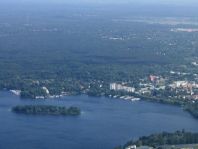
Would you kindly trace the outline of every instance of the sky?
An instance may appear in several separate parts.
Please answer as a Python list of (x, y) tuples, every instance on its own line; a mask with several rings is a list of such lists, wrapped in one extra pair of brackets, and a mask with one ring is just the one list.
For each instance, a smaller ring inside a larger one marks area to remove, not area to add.
[(183, 5), (193, 5), (198, 4), (198, 0), (0, 0), (0, 2), (10, 2), (17, 3), (24, 2), (22, 3), (34, 2), (38, 3), (42, 2), (59, 3), (90, 3), (105, 4), (109, 4), (126, 3), (130, 3), (147, 4), (166, 4)]
[(198, 0), (74, 0), (72, 1), (77, 1), (81, 2), (79, 1), (83, 2), (82, 1), (86, 2), (90, 2), (94, 3), (92, 2), (103, 3), (137, 3), (150, 4), (154, 3), (157, 4), (194, 4), (196, 3), (197, 5), (198, 1), (197, 3)]

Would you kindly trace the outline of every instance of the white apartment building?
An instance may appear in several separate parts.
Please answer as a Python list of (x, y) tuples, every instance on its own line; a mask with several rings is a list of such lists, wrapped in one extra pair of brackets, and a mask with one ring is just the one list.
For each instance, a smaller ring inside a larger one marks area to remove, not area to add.
[(111, 83), (110, 86), (110, 90), (120, 91), (124, 91), (132, 93), (135, 92), (135, 88), (134, 87), (130, 87), (119, 84), (115, 83)]

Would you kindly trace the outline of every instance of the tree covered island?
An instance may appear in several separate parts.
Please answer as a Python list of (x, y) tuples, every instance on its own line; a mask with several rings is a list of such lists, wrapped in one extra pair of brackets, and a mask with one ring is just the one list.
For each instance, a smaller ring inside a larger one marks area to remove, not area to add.
[(12, 111), (16, 113), (36, 115), (57, 115), (70, 116), (68, 115), (72, 116), (75, 116), (80, 115), (81, 112), (79, 108), (77, 107), (71, 107), (67, 108), (62, 106), (43, 105), (19, 105), (14, 107), (13, 106)]

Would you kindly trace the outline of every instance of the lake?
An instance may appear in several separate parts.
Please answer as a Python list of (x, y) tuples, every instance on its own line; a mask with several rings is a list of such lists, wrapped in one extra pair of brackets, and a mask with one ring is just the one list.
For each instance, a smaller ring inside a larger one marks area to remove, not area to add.
[[(198, 132), (198, 120), (194, 119), (191, 115), (184, 111), (179, 107), (143, 101), (132, 102), (116, 99), (89, 97), (84, 95), (80, 96), (70, 96), (59, 99), (35, 100), (23, 100), (9, 92), (2, 91), (0, 94), (0, 148), (3, 149), (59, 149), (90, 149), (88, 148), (97, 149), (111, 149), (116, 146), (125, 143), (129, 140), (140, 136), (163, 131), (168, 131), (170, 132), (183, 129)], [(76, 117), (52, 116), (34, 116), (11, 113), (11, 107), (17, 105), (23, 105), (25, 104), (45, 104), (67, 106), (77, 106), (81, 108), (82, 114)]]

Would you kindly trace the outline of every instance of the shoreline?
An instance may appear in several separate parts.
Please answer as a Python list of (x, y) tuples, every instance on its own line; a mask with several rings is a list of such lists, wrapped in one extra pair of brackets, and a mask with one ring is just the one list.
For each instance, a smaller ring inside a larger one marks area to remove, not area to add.
[[(104, 97), (112, 99), (117, 99), (126, 101), (130, 101), (134, 102), (142, 100), (150, 102), (163, 104), (177, 106), (177, 107), (181, 107), (183, 111), (184, 111), (190, 114), (193, 118), (198, 119), (198, 118), (195, 113), (194, 113), (190, 110), (185, 107), (189, 104), (187, 102), (186, 104), (175, 100), (174, 102), (170, 102), (166, 100), (163, 98), (152, 97), (136, 94), (132, 96), (127, 95), (123, 96), (117, 95), (111, 95), (97, 96), (85, 94), (86, 95), (92, 97)], [(46, 96), (37, 96), (31, 100), (37, 100), (44, 99), (42, 100), (49, 99), (57, 99), (68, 96), (75, 96), (78, 94), (71, 94), (62, 93), (64, 94), (56, 95), (49, 95), (45, 97)], [(20, 96), (20, 90), (5, 90), (9, 92), (10, 92), (15, 95), (20, 97), (22, 99)], [(82, 95), (84, 94), (79, 94)]]

